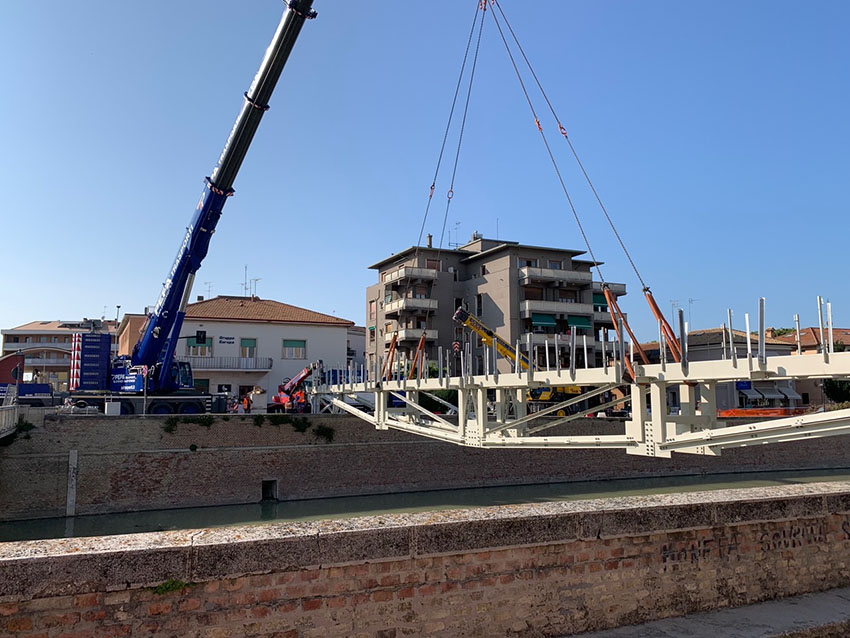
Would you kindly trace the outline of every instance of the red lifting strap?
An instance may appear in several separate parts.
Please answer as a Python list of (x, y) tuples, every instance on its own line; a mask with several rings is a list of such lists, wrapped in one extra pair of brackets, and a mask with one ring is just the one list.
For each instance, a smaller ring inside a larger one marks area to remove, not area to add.
[(668, 343), (675, 362), (681, 362), (681, 346), (675, 333), (658, 306), (649, 288), (645, 288), (644, 291), (646, 298), (655, 317), (660, 323)]

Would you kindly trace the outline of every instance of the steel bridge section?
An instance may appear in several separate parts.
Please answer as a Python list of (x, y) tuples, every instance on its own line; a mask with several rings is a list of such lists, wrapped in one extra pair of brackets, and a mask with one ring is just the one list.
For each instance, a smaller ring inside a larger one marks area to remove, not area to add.
[[(627, 454), (669, 458), (673, 452), (703, 455), (719, 455), (723, 449), (850, 434), (850, 409), (816, 413), (731, 426), (717, 417), (717, 384), (745, 381), (821, 379), (850, 379), (850, 352), (834, 352), (821, 355), (758, 357), (751, 356), (711, 361), (641, 365), (634, 363), (635, 379), (630, 383), (621, 360), (615, 360), (608, 367), (558, 370), (536, 370), (451, 377), (400, 379), (314, 386), (312, 390), (316, 398), (337, 410), (351, 414), (381, 429), (391, 428), (460, 445), (484, 448), (603, 448), (624, 450)], [(598, 409), (631, 403), (631, 417), (624, 422), (622, 432), (606, 432), (548, 435), (540, 433), (558, 426), (569, 427), (569, 423)], [(529, 410), (528, 389), (561, 386), (580, 386), (584, 393), (538, 411)], [(457, 416), (438, 415), (419, 404), (419, 396), (442, 390), (456, 390), (458, 394)], [(676, 387), (680, 394), (681, 414), (668, 415), (667, 388)], [(366, 396), (374, 397), (373, 409), (363, 409), (346, 402), (346, 398)], [(600, 406), (580, 406), (583, 401), (593, 397), (602, 397)], [(604, 396), (617, 390), (622, 396)]]

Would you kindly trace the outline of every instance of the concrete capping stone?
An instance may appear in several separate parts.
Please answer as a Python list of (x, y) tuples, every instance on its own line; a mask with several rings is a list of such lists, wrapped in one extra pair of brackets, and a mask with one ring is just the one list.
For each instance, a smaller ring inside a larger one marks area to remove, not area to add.
[(804, 497), (770, 499), (746, 502), (719, 503), (715, 504), (716, 512), (716, 524), (721, 525), (737, 524), (746, 521), (761, 521), (806, 518), (821, 516), (826, 513), (824, 499), (818, 496), (802, 496)]
[(567, 514), (565, 515), (547, 515), (517, 518), (498, 518), (474, 521), (437, 523), (417, 526), (413, 529), (416, 556), (459, 553), (469, 551), (521, 546), (531, 546), (578, 539), (580, 515)]
[(549, 544), (580, 539), (633, 536), (744, 523), (819, 517), (850, 508), (850, 481), (761, 488), (515, 505), (286, 524), (280, 523), (145, 534), (0, 543), (0, 600), (55, 596), (156, 585), (169, 579), (193, 582), (231, 578), (247, 575), (432, 555), (484, 551), (496, 548)]

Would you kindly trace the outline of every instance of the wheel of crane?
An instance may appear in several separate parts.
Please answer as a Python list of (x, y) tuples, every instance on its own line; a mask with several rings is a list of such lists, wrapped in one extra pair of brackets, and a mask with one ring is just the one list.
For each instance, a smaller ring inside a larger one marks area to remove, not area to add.
[(154, 401), (148, 408), (148, 414), (174, 414), (174, 406), (170, 403), (163, 401)]
[(187, 401), (179, 404), (179, 408), (178, 410), (180, 414), (200, 414), (205, 412), (204, 406), (200, 402), (194, 401)]

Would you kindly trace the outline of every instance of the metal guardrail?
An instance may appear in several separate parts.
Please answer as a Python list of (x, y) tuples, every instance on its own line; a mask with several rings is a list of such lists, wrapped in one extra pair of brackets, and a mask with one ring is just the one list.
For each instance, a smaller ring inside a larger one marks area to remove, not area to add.
[(241, 357), (212, 357), (188, 356), (181, 359), (188, 361), (194, 370), (271, 370), (273, 363), (273, 359), (269, 357), (255, 357), (251, 358)]
[(0, 407), (0, 438), (8, 435), (16, 430), (19, 413), (19, 406), (14, 405)]

